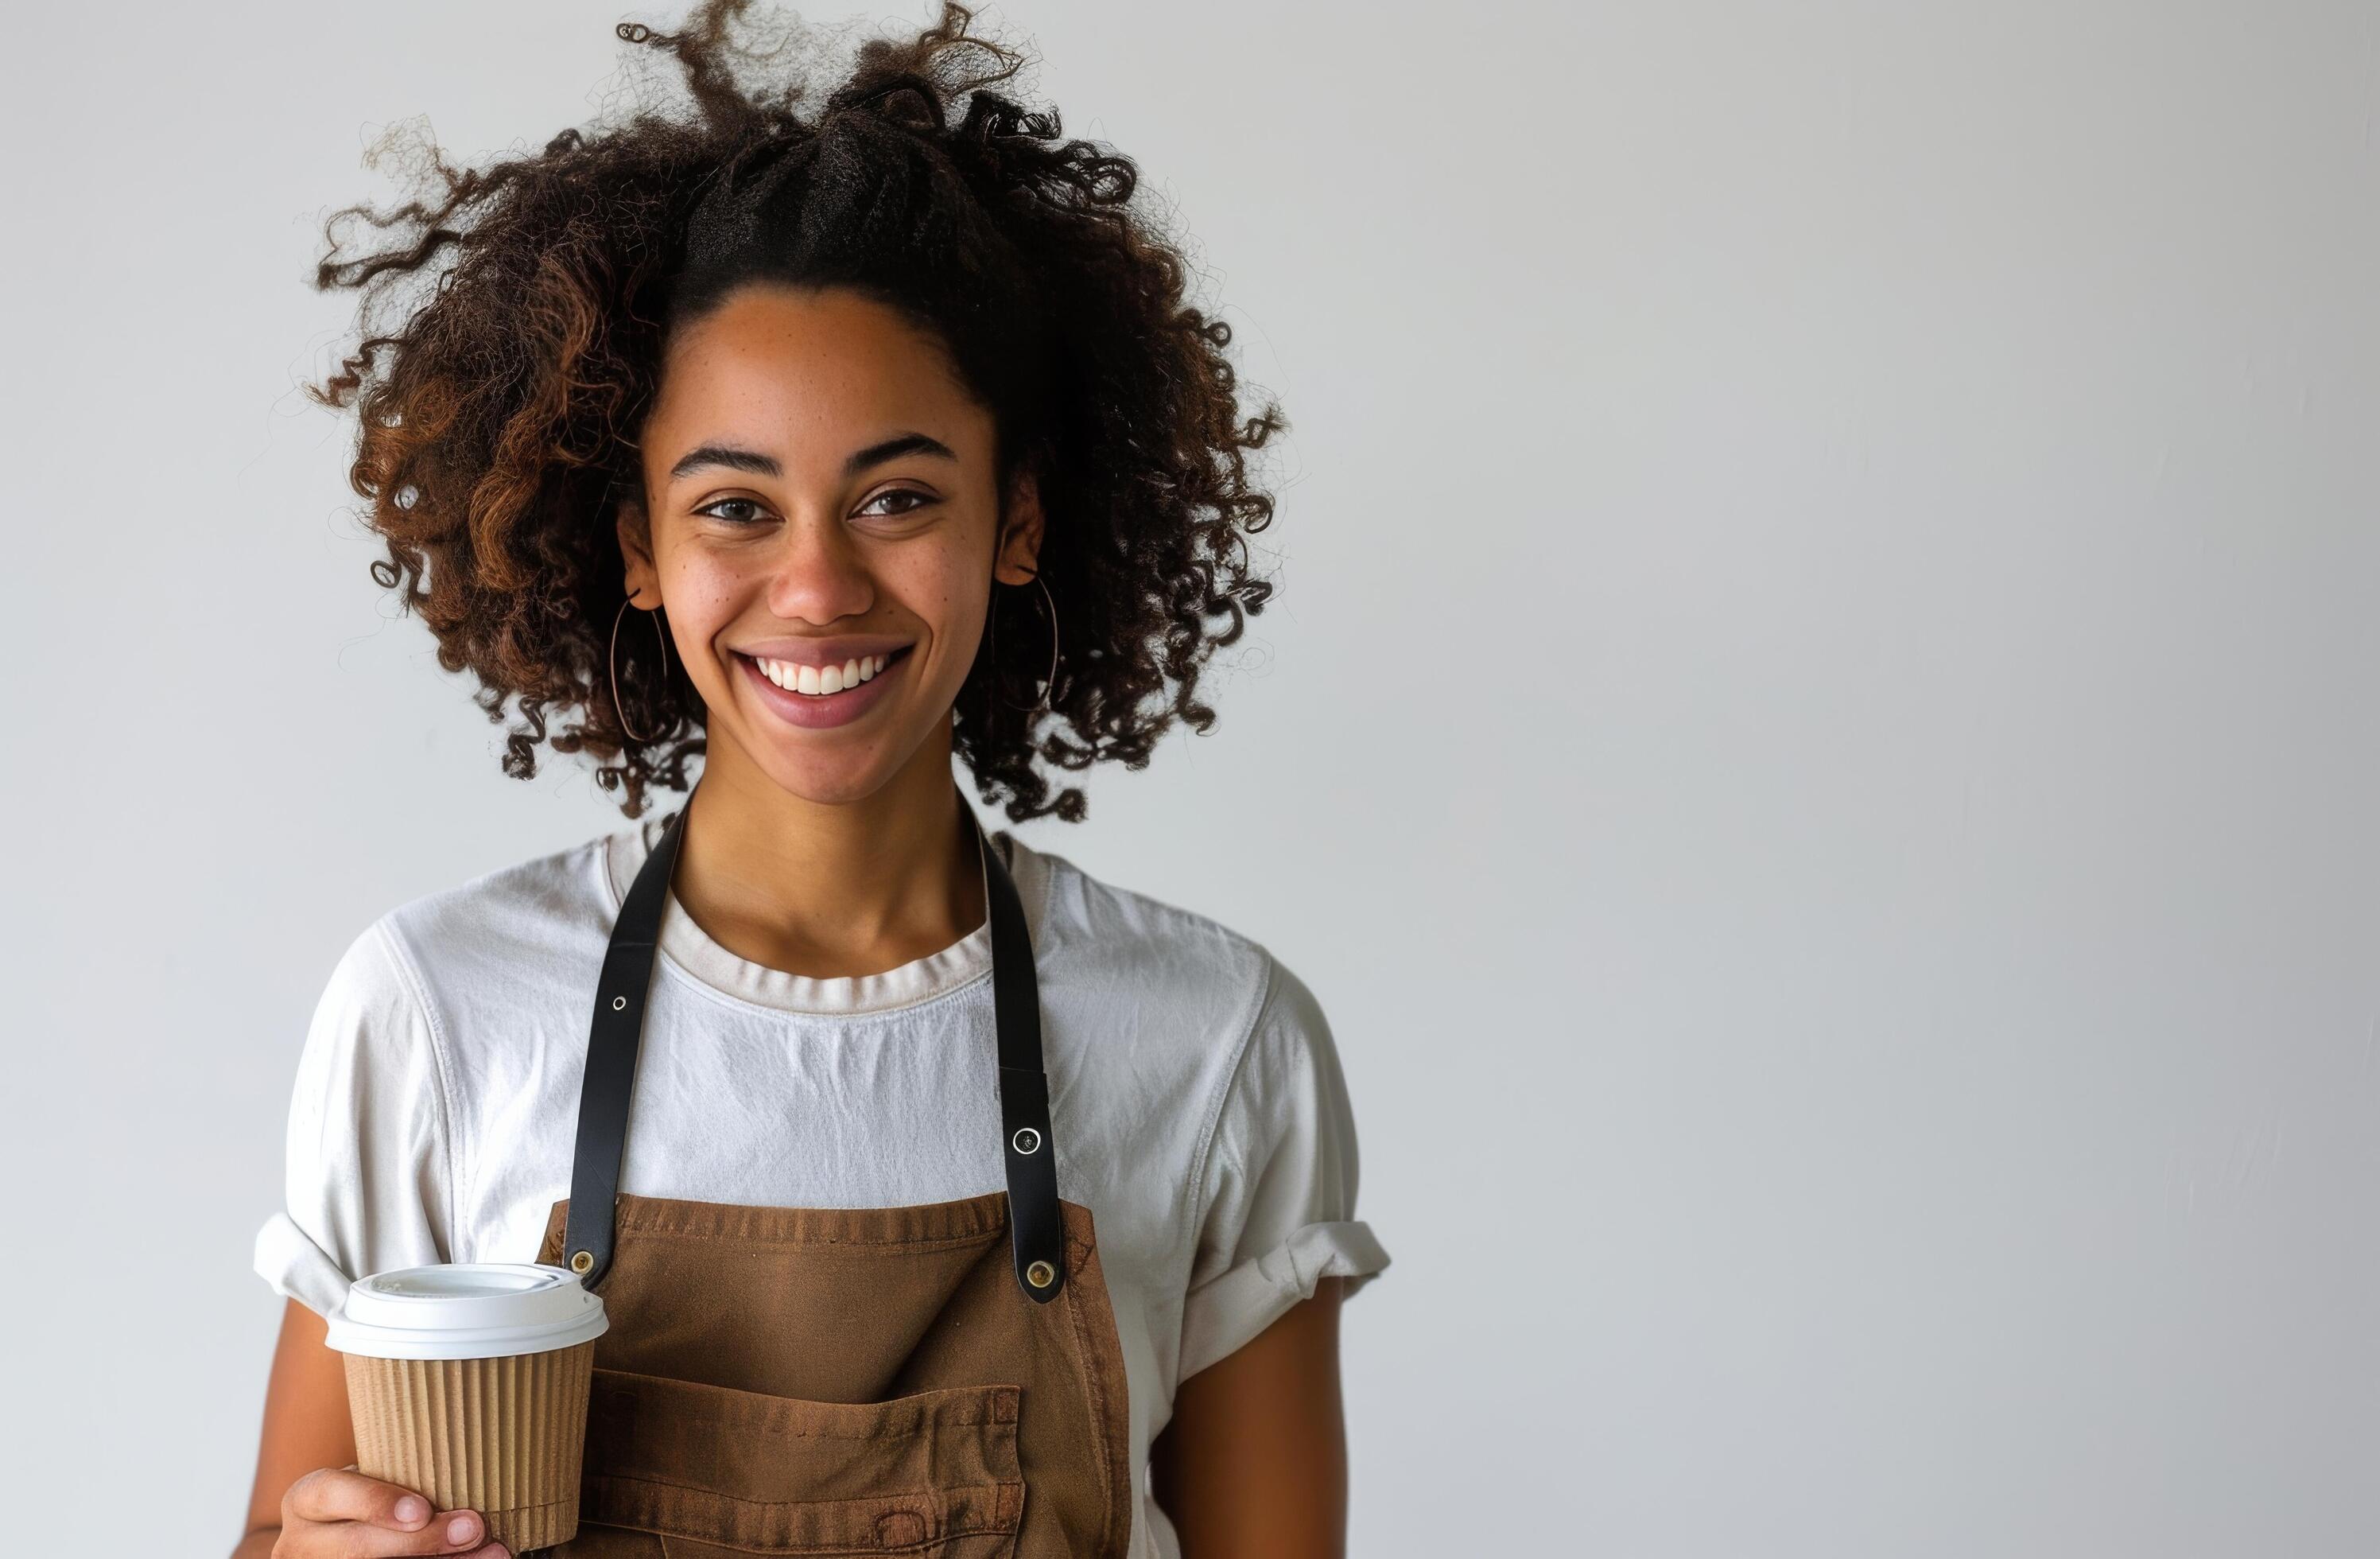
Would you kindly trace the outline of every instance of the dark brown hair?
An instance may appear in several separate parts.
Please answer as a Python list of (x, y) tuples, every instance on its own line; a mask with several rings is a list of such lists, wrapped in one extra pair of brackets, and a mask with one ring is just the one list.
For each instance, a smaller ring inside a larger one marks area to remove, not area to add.
[(1020, 464), (1035, 471), (1047, 520), (1039, 566), (1056, 609), (1061, 661), (1046, 710), (1029, 714), (1050, 655), (1038, 586), (994, 593), (1000, 627), (956, 697), (954, 739), (984, 798), (1011, 818), (1084, 816), (1081, 789), (1050, 790), (1034, 758), (1076, 771), (1105, 758), (1139, 769), (1177, 718), (1204, 733), (1216, 718), (1194, 689), (1213, 648), (1234, 642), (1271, 591), (1250, 569), (1244, 535), (1269, 523), (1274, 500), (1250, 481), (1246, 454), (1287, 425), (1272, 402), (1242, 420), (1225, 323), (1184, 301), (1186, 261), (1134, 197), (1138, 170), (1128, 157), (1062, 133), (1054, 108), (1028, 111), (990, 88), (1016, 73), (1022, 55), (966, 32), (973, 13), (953, 2), (914, 40), (870, 40), (814, 115), (779, 53), (757, 54), (737, 40), (751, 0), (706, 0), (675, 34), (622, 23), (622, 41), (672, 55), (684, 81), (679, 104), (555, 136), (537, 152), (460, 168), (431, 148), (425, 191), (390, 210), (357, 205), (332, 216), (316, 286), (358, 291), (358, 339), (312, 395), (358, 414), (352, 482), (387, 551), (371, 571), (428, 623), (445, 670), (473, 672), (492, 723), (516, 700), (504, 772), (533, 777), (536, 745), (596, 755), (598, 781), (639, 817), (649, 784), (685, 789), (686, 759), (703, 750), (701, 700), (673, 656), (665, 672), (650, 631), (621, 635), (617, 696), (649, 743), (631, 739), (612, 700), (609, 638), (625, 590), (613, 513), (642, 496), (638, 441), (669, 331), (750, 279), (852, 287), (900, 310), (941, 340), (997, 427), (1002, 493)]

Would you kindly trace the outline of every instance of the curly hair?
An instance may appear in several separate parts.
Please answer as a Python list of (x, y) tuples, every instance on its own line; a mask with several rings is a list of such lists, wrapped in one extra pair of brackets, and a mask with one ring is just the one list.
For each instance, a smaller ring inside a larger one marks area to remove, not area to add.
[(801, 113), (808, 84), (737, 39), (751, 0), (705, 0), (676, 33), (620, 23), (619, 39), (674, 59), (685, 90), (607, 125), (563, 130), (537, 152), (461, 168), (430, 147), (423, 189), (389, 210), (360, 203), (332, 214), (315, 286), (358, 292), (358, 335), (312, 397), (358, 415), (350, 480), (387, 552), (370, 569), (434, 634), (443, 668), (474, 673), (492, 724), (517, 700), (502, 762), (513, 777), (534, 777), (537, 744), (596, 756), (598, 783), (640, 817), (648, 786), (686, 788), (686, 759), (705, 749), (700, 696), (669, 657), (629, 654), (611, 685), (610, 638), (625, 586), (612, 516), (624, 498), (642, 505), (638, 441), (669, 333), (747, 280), (847, 286), (894, 307), (940, 339), (994, 421), (1001, 493), (1020, 464), (1036, 473), (1047, 525), (1040, 558), (1063, 660), (1041, 708), (1023, 710), (1048, 670), (1032, 631), (989, 635), (956, 699), (953, 737), (984, 799), (1014, 820), (1086, 814), (1080, 788), (1051, 792), (1034, 758), (1076, 771), (1104, 758), (1138, 769), (1177, 718), (1203, 734), (1216, 718), (1195, 689), (1213, 649), (1236, 641), (1272, 588), (1252, 572), (1243, 534), (1269, 525), (1274, 500), (1250, 480), (1247, 453), (1287, 426), (1272, 400), (1243, 420), (1226, 323), (1184, 302), (1186, 260), (1135, 198), (1136, 164), (989, 89), (1017, 72), (1020, 54), (966, 33), (973, 13), (954, 2), (913, 40), (869, 39), (816, 115)]

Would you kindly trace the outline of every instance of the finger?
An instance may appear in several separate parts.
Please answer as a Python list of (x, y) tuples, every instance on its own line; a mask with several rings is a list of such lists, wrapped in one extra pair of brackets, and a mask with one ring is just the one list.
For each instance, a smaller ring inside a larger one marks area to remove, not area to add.
[(485, 1521), (477, 1512), (461, 1509), (439, 1513), (415, 1532), (393, 1532), (368, 1523), (348, 1522), (331, 1529), (344, 1541), (343, 1559), (390, 1559), (416, 1555), (457, 1555), (484, 1547), (488, 1538)]
[[(445, 1547), (436, 1552), (449, 1552), (472, 1548), (482, 1543), (488, 1536), (484, 1520), (477, 1512), (466, 1509), (441, 1513), (431, 1528)], [(502, 1544), (489, 1543), (485, 1546), (501, 1550)]]
[(315, 1521), (345, 1520), (364, 1522), (392, 1530), (411, 1532), (422, 1530), (435, 1513), (430, 1501), (419, 1492), (397, 1484), (360, 1474), (351, 1466), (345, 1468), (319, 1468), (297, 1480), (285, 1497), (285, 1513)]

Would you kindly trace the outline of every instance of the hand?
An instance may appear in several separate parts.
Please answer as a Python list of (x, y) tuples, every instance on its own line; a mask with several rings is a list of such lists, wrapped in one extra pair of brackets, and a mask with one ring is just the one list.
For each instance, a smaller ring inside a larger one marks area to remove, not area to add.
[(364, 1476), (352, 1464), (345, 1468), (317, 1468), (292, 1483), (282, 1503), (283, 1530), (272, 1552), (272, 1559), (376, 1559), (395, 1555), (460, 1555), (467, 1559), (512, 1559), (504, 1544), (487, 1540), (485, 1520), (472, 1510), (434, 1511), (427, 1497), (396, 1484)]

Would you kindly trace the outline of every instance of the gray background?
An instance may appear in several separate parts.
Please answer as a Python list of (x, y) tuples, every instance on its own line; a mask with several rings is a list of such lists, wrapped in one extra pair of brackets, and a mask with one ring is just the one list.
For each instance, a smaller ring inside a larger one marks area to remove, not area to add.
[[(2241, 1555), (2371, 1553), (2380, 1536), (2374, 1204), (2380, 837), (2374, 820), (2380, 14), (2369, 4), (1430, 5), (1035, 3), (983, 18), (1044, 55), (1037, 82), (1070, 128), (1129, 152), (1191, 234), (1251, 379), (1284, 400), (1281, 517), (1264, 544), (1282, 592), (1216, 684), (1220, 727), (1095, 782), (1090, 822), (1026, 833), (1099, 874), (1243, 928), (1302, 972), (1331, 1015), (1362, 1126), (1361, 1203), (1396, 1263), (1344, 1316), (1355, 1554)], [(380, 128), (419, 113), (467, 156), (587, 120), (617, 58), (603, 6), (454, 3), (19, 8), (6, 50), (6, 573), (7, 1188), (12, 1551), (145, 1554), (224, 1553), (238, 1534), (279, 1300), (248, 1269), (252, 1232), (277, 1203), (286, 1094), (306, 1017), (339, 949), (384, 907), (624, 822), (567, 761), (524, 785), (499, 773), (498, 737), (373, 586), (342, 478), (346, 427), (296, 393), (339, 336), (346, 304), (307, 288), (324, 211), (388, 189), (358, 158)]]

